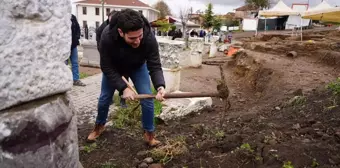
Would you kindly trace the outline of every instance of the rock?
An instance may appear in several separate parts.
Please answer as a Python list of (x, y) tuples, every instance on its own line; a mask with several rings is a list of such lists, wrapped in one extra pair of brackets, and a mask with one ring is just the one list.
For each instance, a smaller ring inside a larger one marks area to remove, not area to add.
[(148, 151), (139, 151), (137, 154), (137, 156), (144, 156), (148, 154)]
[(287, 53), (286, 56), (289, 57), (293, 58), (297, 57), (298, 53), (297, 55), (297, 52), (293, 51), (291, 51)]
[(281, 108), (277, 106), (277, 107), (274, 108), (277, 110), (281, 110)]
[(303, 139), (302, 142), (305, 143), (310, 143), (312, 141), (309, 139)]
[(242, 103), (246, 102), (246, 100), (244, 99), (239, 99), (238, 101)]
[(41, 2), (40, 0), (31, 0), (27, 1), (21, 0), (16, 1), (6, 1), (1, 4), (0, 9), (2, 13), (0, 21), (1, 26), (0, 33), (0, 82), (0, 110), (25, 102), (39, 98), (67, 91), (72, 88), (72, 74), (70, 70), (63, 62), (70, 56), (71, 34), (70, 22), (71, 6), (69, 0), (54, 0)]
[(180, 88), (181, 72), (181, 68), (173, 69), (165, 68), (161, 68), (163, 69), (164, 79), (167, 86), (166, 85), (166, 89), (165, 87), (166, 92), (174, 92), (179, 90)]
[(292, 126), (292, 130), (293, 129), (297, 130), (301, 128), (299, 123), (295, 124)]
[(152, 164), (147, 168), (163, 168), (162, 164), (161, 164), (157, 163), (159, 164)]
[(146, 158), (142, 161), (148, 164), (152, 163), (153, 162), (153, 158), (149, 157), (147, 158)]
[(205, 97), (203, 98), (193, 98), (173, 99), (169, 99), (162, 102), (163, 106), (162, 108), (162, 112), (158, 117), (165, 121), (181, 118), (189, 114), (198, 112), (204, 108), (208, 108), (211, 107), (212, 103), (212, 99), (209, 97)]
[(79, 156), (77, 129), (77, 124), (74, 110), (72, 110), (71, 105), (68, 98), (65, 94), (61, 94), (30, 102), (25, 104), (0, 111), (0, 159), (1, 157), (0, 167), (6, 168), (13, 167), (25, 167), (29, 168), (38, 167), (54, 167), (73, 168), (78, 167)]
[(277, 144), (277, 141), (274, 139), (270, 139), (268, 142), (268, 144), (273, 145)]
[(148, 164), (144, 162), (143, 162), (137, 166), (139, 167), (137, 168), (148, 168)]

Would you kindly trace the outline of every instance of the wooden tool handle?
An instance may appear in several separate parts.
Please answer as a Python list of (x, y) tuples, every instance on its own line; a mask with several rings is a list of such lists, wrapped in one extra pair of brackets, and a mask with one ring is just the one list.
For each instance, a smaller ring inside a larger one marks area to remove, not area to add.
[[(174, 98), (187, 98), (204, 97), (219, 97), (219, 93), (166, 93), (164, 97), (165, 99)], [(155, 98), (156, 96), (157, 95), (149, 94), (138, 94), (140, 95), (135, 95), (134, 98), (136, 99), (140, 99)]]
[(128, 88), (130, 88), (135, 94), (139, 94), (137, 92), (133, 87), (127, 80), (123, 75), (122, 77), (123, 81), (127, 84)]

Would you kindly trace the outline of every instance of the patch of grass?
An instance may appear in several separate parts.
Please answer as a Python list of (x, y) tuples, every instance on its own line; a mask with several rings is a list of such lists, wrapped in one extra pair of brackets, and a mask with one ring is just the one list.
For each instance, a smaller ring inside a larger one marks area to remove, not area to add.
[(251, 147), (249, 143), (244, 143), (246, 144), (242, 144), (240, 147), (240, 149), (242, 149), (250, 152), (253, 153), (254, 151)]
[[(121, 100), (120, 96), (116, 94), (113, 98), (114, 103), (118, 108), (116, 111), (115, 115), (113, 118), (113, 123), (114, 127), (119, 128), (123, 128), (129, 126), (127, 127), (139, 126), (141, 122), (141, 106), (139, 106), (136, 110), (135, 108), (139, 105), (139, 101), (126, 101), (126, 103), (128, 107), (126, 108), (121, 108), (120, 105), (120, 100)], [(162, 106), (161, 102), (160, 102), (155, 99), (154, 100), (154, 112), (155, 116), (156, 116), (160, 114), (162, 110)], [(152, 93), (157, 95), (157, 91), (153, 88), (152, 87)], [(154, 118), (154, 123), (158, 125), (158, 121), (157, 118)]]
[(89, 76), (88, 74), (81, 72), (79, 74), (79, 78), (82, 79), (83, 79)]
[(314, 168), (315, 168), (319, 166), (319, 164), (314, 157), (311, 167)]
[(164, 165), (165, 165), (171, 161), (175, 156), (178, 156), (188, 152), (188, 148), (186, 146), (185, 137), (183, 136), (179, 136), (173, 139), (166, 139), (165, 144), (160, 147), (156, 148), (154, 148), (150, 151), (152, 158), (156, 159), (157, 160)]
[(300, 106), (304, 104), (305, 104), (306, 100), (306, 97), (304, 96), (296, 96), (294, 97), (289, 101), (289, 105), (296, 106)]
[(225, 132), (221, 130), (217, 130), (215, 133), (215, 137), (218, 139), (223, 139), (225, 136)]
[(119, 167), (115, 164), (111, 162), (106, 162), (102, 164), (101, 164), (100, 168), (117, 168)]
[(336, 96), (340, 96), (340, 77), (338, 77), (336, 81), (332, 82), (331, 82), (325, 87), (330, 90), (331, 90), (334, 95)]
[(87, 152), (85, 153), (90, 153), (91, 152), (97, 148), (97, 144), (95, 143), (93, 143), (89, 145), (85, 145), (83, 149), (83, 151)]
[(294, 167), (291, 162), (292, 161), (287, 161), (286, 163), (285, 161), (282, 167), (283, 168), (294, 168)]

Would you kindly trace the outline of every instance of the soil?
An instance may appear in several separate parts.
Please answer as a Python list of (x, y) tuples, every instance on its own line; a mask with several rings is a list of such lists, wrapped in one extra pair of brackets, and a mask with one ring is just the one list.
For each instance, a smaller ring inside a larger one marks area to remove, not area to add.
[[(118, 129), (109, 126), (93, 147), (89, 150), (90, 143), (86, 142), (86, 138), (93, 125), (83, 125), (78, 128), (80, 151), (80, 160), (85, 168), (105, 167), (138, 167), (146, 157), (153, 157), (154, 162), (166, 163), (163, 167), (188, 168), (205, 167), (217, 168), (232, 167), (250, 168), (257, 167), (267, 167), (280, 168), (290, 163), (295, 167), (340, 167), (340, 99), (324, 88), (328, 83), (335, 80), (340, 74), (337, 64), (320, 61), (321, 55), (313, 49), (321, 45), (314, 45), (310, 48), (305, 46), (300, 48), (291, 43), (277, 38), (268, 42), (252, 42), (247, 46), (262, 43), (271, 43), (271, 46), (264, 50), (251, 47), (231, 58), (220, 55), (218, 59), (225, 59), (229, 61), (223, 66), (229, 90), (229, 100), (232, 107), (225, 112), (224, 104), (220, 99), (214, 98), (212, 107), (195, 114), (179, 120), (157, 125), (157, 138), (162, 141), (164, 146), (178, 147), (176, 151), (166, 148), (171, 154), (166, 158), (158, 158), (154, 155), (153, 150), (145, 145), (142, 140), (142, 131), (130, 128)], [(216, 91), (217, 82), (220, 78), (219, 66), (202, 65), (199, 69), (183, 69), (181, 73), (181, 90), (193, 92), (211, 92)], [(279, 48), (282, 44), (288, 51), (295, 50), (298, 54), (296, 58), (287, 57), (285, 51), (272, 49)], [(177, 146), (168, 144), (180, 138), (184, 139), (183, 144), (178, 141)], [(321, 34), (328, 37), (331, 32)], [(332, 50), (334, 56), (338, 54), (336, 50)], [(332, 38), (336, 37), (332, 34)]]
[(89, 76), (90, 76), (101, 73), (102, 72), (100, 68), (88, 67), (83, 66), (79, 66), (79, 71), (80, 73), (84, 73), (88, 75)]

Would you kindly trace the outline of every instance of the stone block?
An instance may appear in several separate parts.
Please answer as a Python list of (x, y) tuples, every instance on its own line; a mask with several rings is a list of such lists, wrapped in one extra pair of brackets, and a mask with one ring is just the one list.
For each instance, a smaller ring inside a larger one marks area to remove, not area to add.
[(63, 62), (70, 56), (71, 36), (71, 14), (71, 5), (69, 0), (51, 0), (47, 1), (35, 0), (2, 0), (0, 7), (1, 14), (0, 21), (1, 26), (0, 31), (0, 87), (0, 110), (24, 102), (66, 91), (72, 89), (72, 74), (70, 70)]
[(179, 67), (179, 56), (180, 52), (182, 52), (185, 46), (185, 43), (182, 41), (171, 40), (164, 38), (157, 38), (157, 39), (159, 46), (159, 50), (161, 62), (163, 68), (175, 69)]
[(0, 111), (0, 168), (6, 168), (73, 168), (78, 167), (79, 160), (78, 147), (77, 124), (75, 113), (66, 94), (60, 94), (38, 100), (32, 101), (26, 104), (20, 105)]
[(162, 68), (163, 70), (164, 79), (166, 84), (166, 86), (165, 90), (168, 92), (174, 92), (179, 90), (180, 88), (181, 71), (181, 68), (174, 69)]
[(165, 121), (170, 120), (181, 118), (188, 115), (192, 113), (198, 112), (204, 108), (209, 107), (211, 107), (212, 103), (212, 99), (209, 97), (203, 97), (201, 98), (193, 98), (173, 99), (169, 99), (162, 102), (163, 106), (162, 108), (162, 112), (158, 117)]

